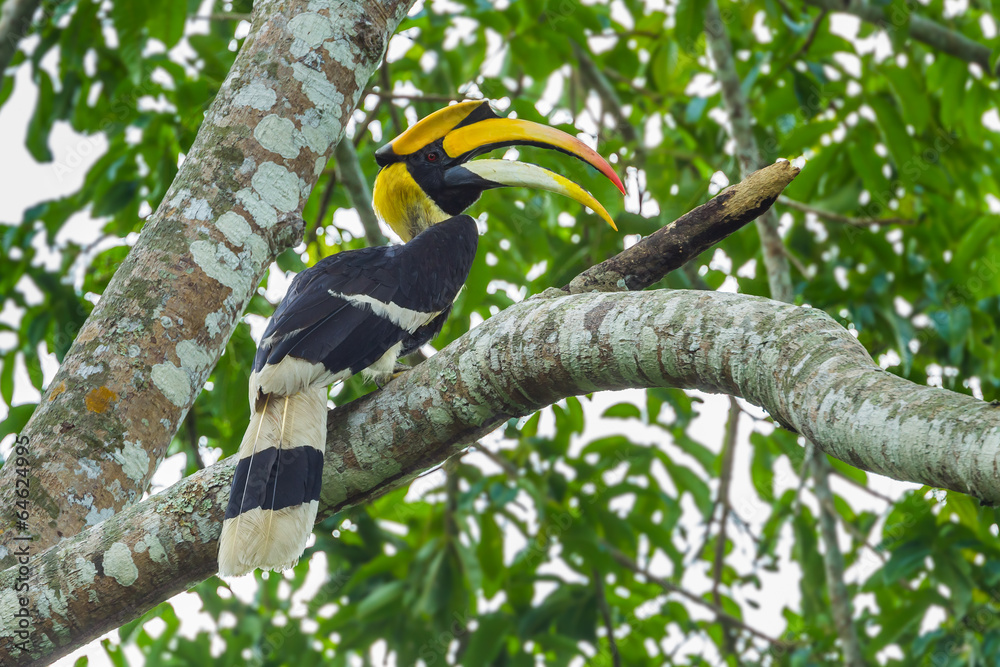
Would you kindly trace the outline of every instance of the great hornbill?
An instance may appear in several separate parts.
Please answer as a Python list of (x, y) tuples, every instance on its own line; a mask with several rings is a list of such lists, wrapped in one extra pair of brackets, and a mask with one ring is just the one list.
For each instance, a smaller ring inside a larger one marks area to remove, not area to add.
[(614, 227), (611, 217), (592, 195), (568, 179), (532, 164), (498, 159), (469, 160), (490, 150), (513, 145), (530, 145), (560, 150), (594, 165), (624, 193), (623, 184), (607, 162), (591, 148), (564, 132), (531, 122), (497, 117), (487, 102), (472, 101), (451, 105), (428, 116), (374, 153), (380, 167), (373, 193), (375, 210), (405, 244), (347, 251), (328, 257), (298, 274), (271, 319), (259, 345), (249, 383), (251, 421), (243, 438), (220, 539), (219, 570), (222, 575), (240, 575), (255, 569), (289, 569), (303, 553), (317, 515), (325, 440), (328, 386), (361, 371), (377, 379), (389, 378), (399, 357), (415, 350), (438, 334), (472, 266), (479, 232), (473, 217), (461, 214), (488, 189), (507, 186), (528, 186), (564, 194), (591, 208)]

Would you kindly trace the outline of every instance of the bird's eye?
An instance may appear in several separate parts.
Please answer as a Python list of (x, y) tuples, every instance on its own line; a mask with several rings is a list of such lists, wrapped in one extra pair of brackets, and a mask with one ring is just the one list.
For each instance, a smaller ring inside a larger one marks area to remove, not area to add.
[(438, 160), (439, 156), (437, 152), (432, 152), (426, 153), (426, 160), (429, 162), (435, 162)]

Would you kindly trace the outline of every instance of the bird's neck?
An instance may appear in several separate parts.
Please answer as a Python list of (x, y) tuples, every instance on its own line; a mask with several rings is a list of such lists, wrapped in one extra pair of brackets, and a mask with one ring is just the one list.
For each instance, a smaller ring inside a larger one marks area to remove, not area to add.
[(405, 243), (424, 230), (451, 217), (446, 213), (416, 184), (403, 163), (396, 163), (383, 168), (376, 179), (373, 192), (373, 204), (377, 214)]

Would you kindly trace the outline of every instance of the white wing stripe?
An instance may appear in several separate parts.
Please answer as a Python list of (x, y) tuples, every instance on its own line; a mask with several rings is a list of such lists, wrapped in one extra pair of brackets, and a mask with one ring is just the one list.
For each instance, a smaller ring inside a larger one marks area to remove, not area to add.
[(346, 294), (328, 290), (331, 296), (342, 299), (356, 306), (367, 306), (376, 315), (386, 319), (408, 332), (412, 333), (422, 326), (430, 322), (439, 315), (440, 311), (428, 313), (404, 308), (395, 304), (382, 302), (367, 295), (361, 294)]

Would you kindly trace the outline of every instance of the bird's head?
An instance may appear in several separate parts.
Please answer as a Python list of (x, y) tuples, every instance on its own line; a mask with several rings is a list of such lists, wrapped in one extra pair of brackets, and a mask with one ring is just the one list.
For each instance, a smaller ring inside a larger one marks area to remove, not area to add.
[(425, 228), (461, 213), (474, 203), (486, 189), (510, 186), (523, 186), (547, 190), (567, 196), (589, 207), (615, 228), (614, 222), (603, 206), (588, 192), (572, 181), (543, 168), (523, 162), (495, 159), (486, 159), (470, 162), (474, 157), (498, 148), (517, 145), (529, 145), (558, 150), (576, 157), (592, 165), (606, 176), (625, 194), (622, 182), (605, 159), (581, 141), (559, 130), (528, 121), (498, 117), (487, 101), (469, 101), (449, 106), (427, 116), (375, 152), (377, 163), (382, 167), (375, 181), (373, 197), (375, 212), (406, 242)]

